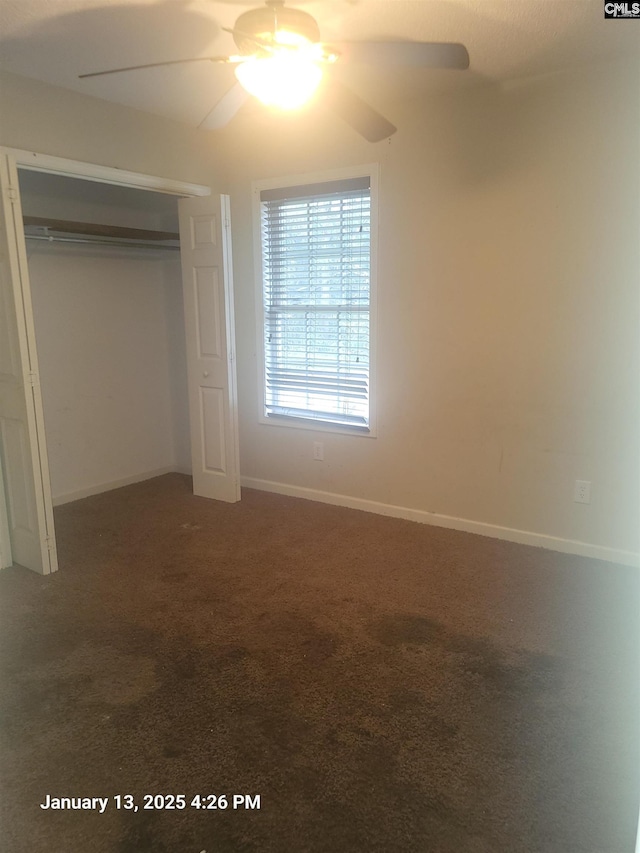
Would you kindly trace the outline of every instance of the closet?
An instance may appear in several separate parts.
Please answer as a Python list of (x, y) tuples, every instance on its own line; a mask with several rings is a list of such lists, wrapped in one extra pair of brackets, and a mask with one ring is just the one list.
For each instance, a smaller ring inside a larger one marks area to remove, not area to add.
[(191, 467), (184, 317), (177, 202), (175, 196), (33, 171), (19, 170), (19, 178), (53, 501), (56, 505), (170, 471), (189, 471)]

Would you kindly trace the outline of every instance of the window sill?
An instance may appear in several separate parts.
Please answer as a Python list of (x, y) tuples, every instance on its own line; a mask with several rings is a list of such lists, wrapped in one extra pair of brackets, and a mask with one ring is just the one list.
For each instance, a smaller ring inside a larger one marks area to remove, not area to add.
[(376, 438), (376, 434), (373, 426), (342, 425), (316, 420), (275, 415), (271, 416), (263, 416), (259, 417), (259, 423), (263, 425), (299, 429), (308, 430), (316, 432), (328, 433), (362, 437), (367, 438)]

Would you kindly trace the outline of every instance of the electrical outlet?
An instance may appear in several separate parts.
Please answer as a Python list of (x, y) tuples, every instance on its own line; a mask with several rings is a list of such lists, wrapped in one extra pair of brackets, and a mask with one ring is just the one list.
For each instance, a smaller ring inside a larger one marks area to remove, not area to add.
[(319, 461), (324, 461), (324, 446), (322, 442), (315, 441), (313, 445), (313, 459)]
[(576, 480), (574, 488), (574, 502), (586, 504), (590, 504), (591, 494), (591, 481)]

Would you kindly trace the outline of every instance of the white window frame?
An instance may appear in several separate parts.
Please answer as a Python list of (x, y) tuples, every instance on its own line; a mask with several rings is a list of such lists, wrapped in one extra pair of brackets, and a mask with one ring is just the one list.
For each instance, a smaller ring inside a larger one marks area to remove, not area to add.
[[(376, 405), (376, 382), (377, 378), (376, 359), (378, 226), (379, 185), (379, 165), (375, 163), (341, 169), (277, 178), (254, 181), (252, 187), (253, 220), (254, 232), (254, 253), (256, 276), (256, 322), (259, 402), (258, 422), (265, 425), (375, 438), (377, 434)], [(261, 223), (261, 191), (314, 184), (360, 177), (369, 177), (370, 183), (370, 346), (369, 391), (369, 423), (368, 428), (335, 424), (309, 419), (280, 416), (266, 416), (265, 381), (263, 275), (263, 261)]]

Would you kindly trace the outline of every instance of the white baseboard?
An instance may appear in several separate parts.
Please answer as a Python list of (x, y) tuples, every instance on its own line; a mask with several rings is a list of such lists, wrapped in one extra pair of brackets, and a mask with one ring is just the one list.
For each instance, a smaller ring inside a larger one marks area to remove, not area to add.
[(172, 473), (178, 470), (175, 466), (170, 466), (142, 473), (118, 480), (105, 483), (98, 484), (75, 491), (53, 496), (53, 506), (59, 506), (67, 503), (140, 482), (160, 476), (168, 473)]
[(247, 477), (241, 477), (241, 486), (326, 503), (456, 530), (574, 555), (603, 560), (619, 564), (640, 567), (640, 554), (632, 552), (526, 531), (404, 507), (396, 506), (304, 487)]

